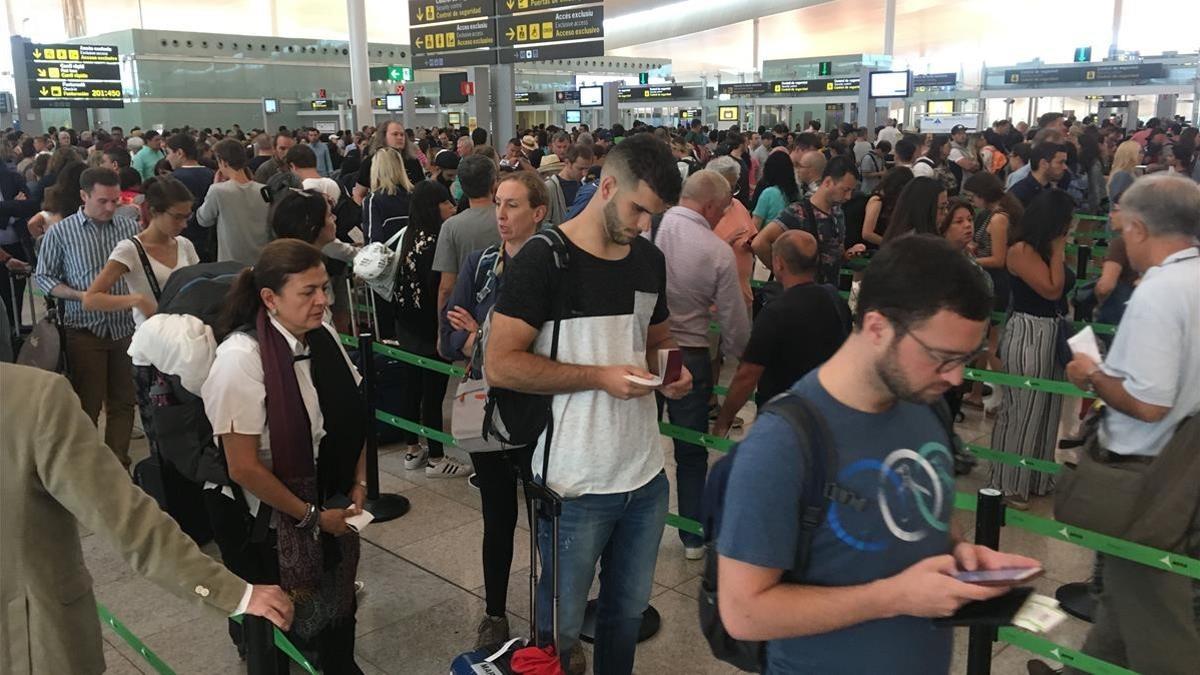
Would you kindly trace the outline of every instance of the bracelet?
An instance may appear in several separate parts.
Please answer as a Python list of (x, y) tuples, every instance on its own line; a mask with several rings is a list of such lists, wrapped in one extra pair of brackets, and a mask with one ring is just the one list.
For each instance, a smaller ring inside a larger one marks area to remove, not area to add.
[(298, 529), (303, 530), (310, 528), (316, 521), (317, 510), (314, 504), (309, 503), (307, 506), (307, 510), (305, 516), (294, 526)]

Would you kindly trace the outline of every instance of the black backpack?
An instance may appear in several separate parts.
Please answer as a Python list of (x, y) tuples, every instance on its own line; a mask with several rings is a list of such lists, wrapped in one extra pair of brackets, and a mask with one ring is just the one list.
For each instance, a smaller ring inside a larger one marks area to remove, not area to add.
[[(792, 393), (784, 393), (772, 399), (759, 415), (777, 415), (787, 422), (796, 437), (805, 440), (801, 445), (806, 458), (804, 464), (809, 468), (801, 506), (802, 522), (793, 568), (784, 574), (784, 580), (795, 583), (803, 579), (814, 535), (824, 521), (827, 508), (826, 492), (834, 487), (838, 467), (836, 451), (823, 417), (807, 399)], [(704, 489), (701, 521), (705, 539), (705, 561), (699, 591), (699, 614), (701, 629), (715, 657), (748, 672), (761, 672), (765, 665), (765, 642), (738, 640), (729, 635), (720, 617), (717, 599), (717, 553), (716, 544), (720, 529), (727, 484), (738, 450), (736, 444), (726, 456), (717, 461), (710, 470)]]
[[(782, 581), (799, 584), (804, 579), (815, 534), (824, 521), (830, 499), (846, 504), (861, 498), (837, 486), (838, 455), (824, 418), (807, 399), (789, 391), (772, 398), (760, 411), (760, 415), (772, 414), (782, 418), (798, 438), (806, 440), (800, 450), (805, 453), (804, 466), (809, 467), (801, 505), (801, 526), (793, 567), (783, 574)], [(766, 664), (766, 642), (739, 640), (730, 636), (721, 619), (718, 604), (718, 556), (716, 545), (720, 530), (726, 489), (738, 449), (736, 444), (726, 456), (717, 461), (709, 471), (703, 494), (701, 523), (705, 540), (705, 562), (699, 590), (699, 616), (701, 629), (715, 657), (748, 672), (762, 672)], [(950, 448), (956, 459), (962, 451), (962, 443), (953, 429), (953, 421), (944, 402), (940, 401), (931, 406), (947, 434)]]
[[(153, 423), (161, 455), (185, 477), (197, 483), (213, 482), (219, 485), (231, 485), (223, 452), (216, 441), (201, 398), (183, 387), (179, 377), (159, 372), (151, 389)], [(173, 273), (163, 288), (158, 313), (191, 315), (213, 327), (225, 304), (228, 291), (245, 265), (230, 261), (188, 266)]]
[[(553, 396), (525, 393), (493, 386), (488, 388), (485, 406), (482, 434), (486, 441), (493, 437), (506, 444), (514, 446), (536, 445), (544, 431), (553, 428), (551, 404)], [(558, 295), (555, 302), (551, 347), (549, 359), (557, 360), (561, 320), (566, 316), (569, 305), (568, 299), (572, 284), (561, 277), (567, 273), (570, 261), (565, 238), (556, 226), (542, 231), (531, 238), (546, 241), (552, 248), (555, 269), (558, 273)]]

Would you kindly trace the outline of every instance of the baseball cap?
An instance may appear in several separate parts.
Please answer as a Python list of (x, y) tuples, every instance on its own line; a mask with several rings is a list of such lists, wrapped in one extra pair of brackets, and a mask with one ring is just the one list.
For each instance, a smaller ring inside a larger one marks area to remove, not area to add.
[(950, 134), (956, 134), (960, 132), (966, 132), (967, 128), (963, 125), (959, 124), (954, 126), (951, 130)]

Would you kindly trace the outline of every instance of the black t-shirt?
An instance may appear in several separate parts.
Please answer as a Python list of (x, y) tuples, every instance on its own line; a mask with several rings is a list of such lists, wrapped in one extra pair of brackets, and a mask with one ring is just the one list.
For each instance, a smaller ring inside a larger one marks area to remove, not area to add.
[[(405, 157), (404, 162), (406, 173), (410, 181), (414, 186), (419, 182), (425, 178), (424, 171), (421, 166), (420, 161), (414, 158)], [(358, 169), (357, 184), (366, 188), (370, 189), (370, 174), (373, 157), (369, 155), (363, 159)]]
[(272, 155), (256, 155), (249, 160), (247, 166), (251, 173), (252, 174), (256, 172), (261, 165), (272, 159)]
[(581, 185), (581, 181), (572, 181), (563, 179), (559, 176), (558, 181), (564, 196), (566, 207), (567, 205), (568, 211), (573, 204), (579, 189)]
[(760, 406), (776, 395), (785, 391), (808, 372), (828, 360), (842, 344), (849, 333), (851, 320), (849, 307), (832, 286), (809, 283), (792, 287), (764, 307), (754, 321), (751, 335), (743, 356), (744, 361), (765, 367), (757, 388), (756, 401)]
[[(597, 258), (577, 246), (565, 237), (571, 262), (564, 278), (555, 267), (552, 249), (548, 243), (539, 238), (530, 240), (513, 259), (505, 271), (505, 282), (496, 304), (496, 311), (524, 321), (538, 330), (554, 318), (552, 308), (562, 284), (570, 285), (567, 302), (570, 308), (570, 319), (585, 319), (595, 332), (588, 341), (628, 339), (629, 319), (648, 322), (641, 326), (641, 350), (645, 347), (645, 328), (668, 319), (665, 258), (660, 250), (643, 237), (635, 238), (627, 257), (616, 261)], [(565, 332), (560, 334), (559, 361), (589, 364), (593, 361), (578, 361), (568, 357), (572, 350)], [(611, 334), (614, 328), (623, 329), (627, 334)]]

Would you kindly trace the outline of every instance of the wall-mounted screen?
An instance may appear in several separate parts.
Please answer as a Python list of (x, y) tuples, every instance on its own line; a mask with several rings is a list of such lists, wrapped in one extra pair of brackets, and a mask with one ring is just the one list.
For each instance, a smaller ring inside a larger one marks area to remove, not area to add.
[(462, 122), (461, 121), (461, 113), (455, 112), (449, 112), (448, 115), (448, 125), (453, 126), (460, 126)]
[(278, 100), (274, 98), (266, 98), (263, 102), (265, 114), (276, 114), (279, 110)]
[(903, 98), (911, 95), (911, 71), (885, 71), (870, 73), (869, 84), (869, 97), (874, 98)]
[(439, 75), (439, 102), (443, 105), (455, 103), (466, 103), (469, 99), (463, 92), (463, 83), (467, 82), (467, 72), (454, 72), (452, 73), (444, 73)]
[(596, 86), (592, 87), (579, 87), (580, 101), (580, 105), (584, 107), (600, 107), (604, 105), (603, 86)]
[(926, 114), (954, 114), (954, 100), (929, 100), (926, 104)]
[(578, 124), (582, 122), (582, 110), (565, 110), (565, 122), (568, 124)]
[(725, 121), (736, 122), (739, 118), (739, 106), (718, 106), (718, 121)]
[(388, 94), (386, 97), (386, 102), (385, 106), (387, 111), (403, 111), (403, 95), (399, 94)]

